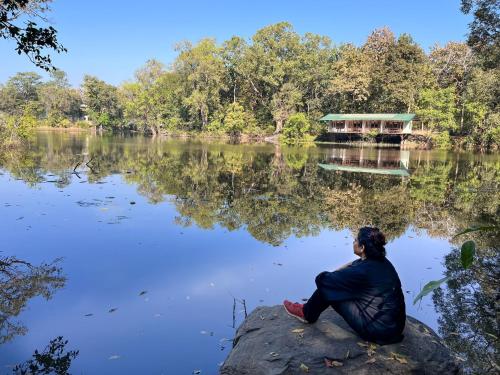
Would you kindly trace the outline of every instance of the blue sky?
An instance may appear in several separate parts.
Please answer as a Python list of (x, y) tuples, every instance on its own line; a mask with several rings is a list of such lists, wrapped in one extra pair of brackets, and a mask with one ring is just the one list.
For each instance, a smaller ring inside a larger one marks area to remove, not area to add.
[[(68, 49), (68, 54), (53, 55), (53, 62), (59, 68), (67, 72), (71, 83), (79, 86), (84, 74), (93, 74), (115, 85), (133, 77), (134, 71), (150, 58), (159, 59), (168, 65), (177, 56), (173, 45), (182, 40), (196, 41), (204, 37), (214, 37), (220, 42), (234, 35), (250, 38), (256, 30), (270, 24), (282, 21), (291, 22), (299, 33), (311, 32), (329, 36), (335, 43), (350, 42), (360, 45), (373, 29), (388, 25), (396, 34), (407, 32), (427, 51), (434, 43), (444, 44), (448, 41), (463, 41), (467, 32), (467, 25), (471, 19), (460, 12), (460, 0), (423, 0), (417, 1), (363, 0), (297, 1), (293, 0), (213, 1), (104, 0), (96, 1), (54, 0), (50, 17), (59, 31), (60, 39)], [(16, 54), (12, 43), (0, 39), (0, 82), (4, 82), (17, 71), (41, 71), (30, 64), (27, 58)]]

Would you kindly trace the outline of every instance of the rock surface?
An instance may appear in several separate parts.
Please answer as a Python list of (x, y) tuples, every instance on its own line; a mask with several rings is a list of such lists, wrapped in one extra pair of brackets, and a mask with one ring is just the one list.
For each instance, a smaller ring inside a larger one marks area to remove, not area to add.
[[(310, 325), (304, 324), (287, 314), (282, 306), (258, 307), (251, 313), (237, 331), (233, 349), (221, 368), (221, 375), (249, 374), (257, 375), (302, 374), (306, 373), (315, 374), (426, 374), (433, 375), (460, 374), (460, 366), (448, 349), (431, 329), (414, 318), (408, 317), (404, 333), (405, 337), (401, 343), (382, 346), (362, 341), (333, 309), (329, 309), (322, 314), (318, 322)], [(325, 358), (329, 361), (327, 366)]]

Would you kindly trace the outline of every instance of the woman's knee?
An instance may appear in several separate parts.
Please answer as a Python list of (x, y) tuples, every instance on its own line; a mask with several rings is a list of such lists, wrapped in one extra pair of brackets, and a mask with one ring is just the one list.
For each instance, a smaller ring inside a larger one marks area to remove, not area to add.
[(316, 285), (319, 287), (324, 276), (327, 272), (328, 271), (323, 271), (325, 272), (322, 272), (316, 276), (315, 281)]

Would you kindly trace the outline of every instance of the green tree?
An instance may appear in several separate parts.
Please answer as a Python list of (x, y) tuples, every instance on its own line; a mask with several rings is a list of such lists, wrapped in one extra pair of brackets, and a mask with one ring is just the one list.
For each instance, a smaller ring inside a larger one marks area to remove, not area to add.
[(230, 104), (226, 110), (224, 120), (223, 122), (225, 131), (232, 135), (239, 135), (243, 130), (245, 126), (245, 119), (246, 117), (244, 109), (241, 105), (236, 102)]
[(117, 88), (104, 82), (93, 76), (85, 75), (83, 83), (83, 103), (87, 106), (86, 109), (90, 119), (98, 126), (108, 128), (121, 125), (122, 113), (122, 108), (119, 101), (118, 92)]
[(465, 117), (465, 103), (464, 96), (467, 84), (469, 80), (476, 61), (476, 59), (471, 49), (464, 43), (449, 42), (443, 47), (436, 45), (432, 48), (429, 57), (434, 75), (439, 86), (442, 88), (454, 87), (456, 94), (456, 104), (458, 111), (460, 129), (463, 130)]
[(377, 77), (380, 87), (378, 91), (378, 100), (383, 102), (384, 112), (407, 112), (414, 111), (418, 100), (418, 94), (422, 89), (431, 85), (433, 79), (427, 57), (422, 49), (413, 40), (408, 34), (403, 34), (398, 39), (396, 43), (389, 50), (381, 71), (381, 76)]
[(291, 83), (286, 83), (282, 85), (280, 90), (273, 95), (271, 103), (271, 110), (273, 118), (276, 124), (275, 134), (281, 133), (284, 124), (290, 116), (296, 112), (297, 108), (301, 102), (302, 96), (301, 92)]
[(329, 90), (336, 97), (338, 104), (337, 111), (346, 112), (353, 112), (362, 111), (366, 102), (370, 95), (369, 89), (371, 81), (370, 64), (368, 56), (359, 49), (352, 45), (344, 45), (340, 50), (340, 58), (333, 66), (334, 72), (334, 76), (330, 82)]
[(0, 110), (9, 114), (22, 114), (24, 110), (24, 106), (31, 102), (32, 103), (38, 103), (39, 97), (39, 89), (42, 84), (42, 77), (36, 73), (32, 72), (21, 72), (9, 78), (5, 85), (1, 88), (0, 97)]
[(284, 122), (289, 115), (289, 108), (299, 103), (298, 96), (302, 96), (295, 86), (294, 79), (298, 71), (299, 58), (301, 50), (300, 37), (293, 29), (292, 25), (285, 21), (259, 29), (252, 38), (252, 43), (246, 52), (242, 67), (242, 71), (253, 95), (253, 109), (256, 113), (259, 122), (264, 123), (274, 119), (276, 125), (275, 134), (280, 132)]
[(463, 13), (468, 14), (472, 12), (474, 17), (472, 23), (469, 24), (470, 31), (468, 37), (468, 44), (482, 60), (484, 66), (488, 68), (494, 68), (500, 66), (500, 3), (495, 0), (461, 0), (461, 9)]
[(424, 89), (420, 92), (418, 106), (416, 113), (422, 122), (430, 129), (436, 131), (443, 131), (452, 132), (458, 129), (455, 119), (456, 110), (455, 101), (455, 89), (453, 86), (444, 89), (438, 88), (432, 88)]
[(82, 102), (80, 94), (77, 90), (71, 88), (68, 82), (67, 77), (65, 72), (58, 70), (51, 71), (51, 81), (41, 84), (38, 92), (40, 104), (43, 108), (44, 116), (50, 125), (55, 126), (59, 126), (62, 120), (69, 118), (74, 121), (81, 117), (81, 106)]
[(220, 55), (220, 49), (213, 39), (204, 39), (194, 46), (189, 43), (184, 43), (178, 47), (179, 55), (174, 63), (175, 71), (182, 77), (182, 81), (185, 83), (184, 92), (184, 103), (189, 110), (194, 127), (200, 129), (204, 129), (208, 125), (211, 115), (219, 109), (221, 105), (220, 100), (220, 91), (225, 89), (224, 82), (224, 65)]
[(310, 123), (308, 119), (304, 113), (296, 113), (288, 118), (285, 124), (283, 131), (283, 137), (286, 142), (290, 142), (299, 141), (305, 137), (308, 133), (310, 129)]

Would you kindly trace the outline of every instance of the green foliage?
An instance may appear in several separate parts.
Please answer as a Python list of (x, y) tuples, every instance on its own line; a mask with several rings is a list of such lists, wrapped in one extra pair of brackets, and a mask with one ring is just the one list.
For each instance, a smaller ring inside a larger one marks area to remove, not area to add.
[[(462, 268), (466, 269), (470, 268), (473, 263), (476, 252), (476, 245), (474, 241), (468, 240), (462, 244), (460, 251), (460, 260)], [(453, 279), (450, 275), (439, 280), (433, 281), (428, 282), (422, 289), (418, 295), (414, 298), (413, 304), (415, 304), (425, 296), (434, 290), (438, 288), (444, 283)], [(454, 238), (465, 234), (476, 232), (488, 232), (494, 230), (498, 231), (499, 227), (497, 226), (480, 226), (476, 227), (470, 227), (456, 234), (455, 234)]]
[[(379, 113), (416, 112), (420, 120), (433, 132), (437, 147), (448, 148), (450, 143), (444, 132), (462, 137), (468, 146), (486, 150), (500, 147), (500, 111), (498, 105), (500, 73), (498, 66), (485, 64), (483, 49), (461, 43), (451, 42), (442, 47), (435, 45), (428, 55), (407, 33), (397, 36), (387, 28), (374, 30), (360, 48), (349, 43), (335, 47), (329, 38), (311, 33), (299, 35), (290, 23), (281, 22), (258, 29), (249, 42), (237, 35), (219, 44), (207, 37), (195, 44), (184, 42), (176, 46), (177, 56), (169, 69), (157, 60), (150, 60), (134, 74), (134, 79), (116, 87), (95, 77), (85, 76), (81, 96), (78, 91), (70, 87), (63, 72), (53, 71), (51, 81), (45, 82), (35, 73), (19, 73), (0, 87), (0, 112), (21, 115), (26, 104), (37, 108), (36, 118), (51, 126), (67, 125), (66, 118), (74, 123), (86, 115), (95, 126), (111, 129), (136, 130), (155, 135), (164, 132), (204, 131), (235, 136), (281, 134), (287, 120), (296, 113), (304, 113), (312, 122), (307, 131), (310, 138), (323, 132), (326, 126), (315, 120), (327, 113)], [(495, 24), (490, 0), (463, 0), (464, 12), (476, 12), (473, 29), (478, 25)], [(288, 129), (284, 139), (298, 137)], [(366, 138), (373, 139), (376, 134), (368, 134)]]
[(432, 142), (434, 146), (435, 147), (439, 149), (449, 149), (452, 147), (451, 138), (448, 132), (447, 131), (443, 131), (439, 133), (433, 133), (432, 138)]
[(245, 126), (245, 113), (244, 109), (240, 104), (235, 102), (231, 104), (227, 107), (223, 123), (225, 131), (232, 135), (236, 135), (240, 134), (243, 130)]
[(282, 137), (285, 142), (296, 142), (304, 139), (310, 129), (310, 123), (308, 119), (304, 113), (296, 113), (298, 114), (291, 115), (286, 122), (283, 129), (283, 133)]
[(122, 115), (122, 108), (120, 104), (116, 87), (109, 85), (95, 77), (86, 75), (84, 78), (83, 87), (83, 101), (86, 106), (89, 118), (98, 126), (103, 127), (120, 126)]
[(57, 31), (51, 26), (40, 26), (37, 22), (47, 23), (47, 18), (46, 13), (50, 12), (49, 4), (52, 0), (4, 0), (0, 5), (0, 38), (14, 41), (16, 45), (15, 51), (19, 54), (23, 53), (37, 66), (48, 71), (53, 69), (50, 55), (46, 53), (46, 49), (51, 49), (58, 53), (62, 52), (66, 52), (66, 48), (57, 40)]
[(431, 281), (424, 285), (422, 289), (414, 299), (412, 304), (415, 304), (424, 297), (434, 290), (440, 287), (443, 283), (447, 282), (450, 278), (449, 277), (445, 277), (439, 280)]
[(461, 247), (461, 263), (463, 268), (466, 269), (470, 267), (473, 261), (475, 253), (475, 242), (470, 240), (465, 242), (464, 242)]
[(432, 130), (439, 131), (446, 131), (450, 132), (459, 129), (455, 120), (456, 108), (455, 103), (456, 97), (455, 92), (455, 88), (452, 86), (444, 89), (438, 88), (433, 88), (423, 89), (420, 93), (418, 108), (416, 111), (417, 117)]
[(474, 17), (470, 27), (470, 31), (468, 37), (468, 44), (477, 54), (481, 59), (484, 66), (488, 68), (500, 66), (500, 39), (498, 36), (500, 25), (500, 4), (494, 0), (461, 0), (461, 11), (466, 14), (472, 13)]

